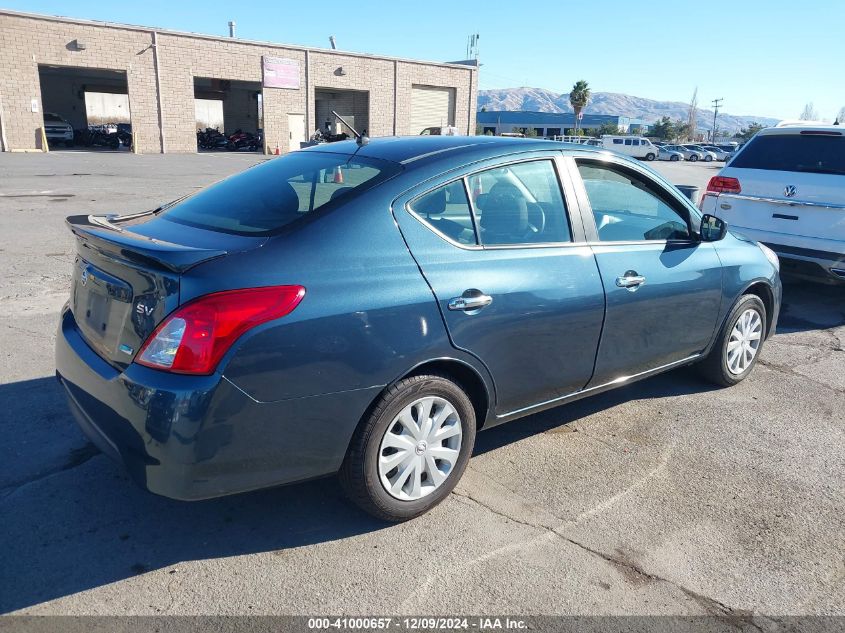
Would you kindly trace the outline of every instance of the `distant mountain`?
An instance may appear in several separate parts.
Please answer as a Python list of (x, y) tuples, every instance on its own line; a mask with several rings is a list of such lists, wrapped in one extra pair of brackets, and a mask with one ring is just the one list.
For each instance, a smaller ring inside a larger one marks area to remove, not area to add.
[[(688, 103), (659, 101), (617, 93), (598, 92), (593, 94), (585, 112), (592, 114), (608, 114), (640, 119), (650, 123), (665, 116), (686, 121), (688, 114)], [(480, 90), (478, 94), (478, 109), (485, 108), (489, 111), (505, 110), (512, 111), (572, 112), (568, 93), (560, 94), (540, 88), (521, 87), (489, 90)], [(720, 130), (737, 131), (754, 121), (767, 126), (775, 125), (780, 119), (761, 116), (744, 116), (727, 114), (719, 111), (717, 124)], [(712, 130), (713, 111), (703, 108), (698, 109), (698, 129), (703, 130)]]

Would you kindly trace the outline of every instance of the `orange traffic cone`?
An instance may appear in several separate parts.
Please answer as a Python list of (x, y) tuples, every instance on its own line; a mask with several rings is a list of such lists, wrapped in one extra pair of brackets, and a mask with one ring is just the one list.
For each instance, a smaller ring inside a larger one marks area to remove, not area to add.
[(334, 170), (333, 182), (336, 184), (344, 184), (344, 179), (343, 172), (340, 166), (336, 166)]
[(280, 148), (278, 144), (277, 144), (275, 148), (274, 155), (279, 156), (280, 154)]

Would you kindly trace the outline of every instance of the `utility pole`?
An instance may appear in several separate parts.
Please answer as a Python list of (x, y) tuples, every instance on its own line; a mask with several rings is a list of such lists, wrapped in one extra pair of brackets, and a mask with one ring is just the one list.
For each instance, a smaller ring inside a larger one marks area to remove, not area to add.
[(722, 101), (724, 101), (724, 98), (713, 99), (712, 103), (714, 110), (713, 127), (711, 135), (711, 142), (715, 143), (716, 139), (716, 123), (718, 111)]

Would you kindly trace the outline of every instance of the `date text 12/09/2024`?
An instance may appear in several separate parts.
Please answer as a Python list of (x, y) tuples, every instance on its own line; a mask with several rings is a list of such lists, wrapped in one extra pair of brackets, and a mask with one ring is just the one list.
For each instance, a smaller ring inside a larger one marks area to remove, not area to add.
[(506, 617), (407, 617), (401, 618), (379, 617), (326, 617), (324, 618), (309, 618), (307, 624), (308, 630), (388, 630), (392, 628), (403, 630), (522, 630), (528, 627), (527, 623), (523, 620)]

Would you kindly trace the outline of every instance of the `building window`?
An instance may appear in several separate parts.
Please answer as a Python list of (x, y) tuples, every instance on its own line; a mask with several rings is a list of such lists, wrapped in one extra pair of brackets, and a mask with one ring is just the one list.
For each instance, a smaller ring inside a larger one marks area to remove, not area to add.
[(486, 126), (484, 127), (483, 128), (483, 134), (486, 135), (495, 135), (496, 131), (496, 127)]
[(538, 137), (543, 137), (544, 135), (544, 128), (534, 128), (534, 131)]
[(550, 136), (560, 136), (561, 134), (561, 128), (547, 128), (547, 135)]

